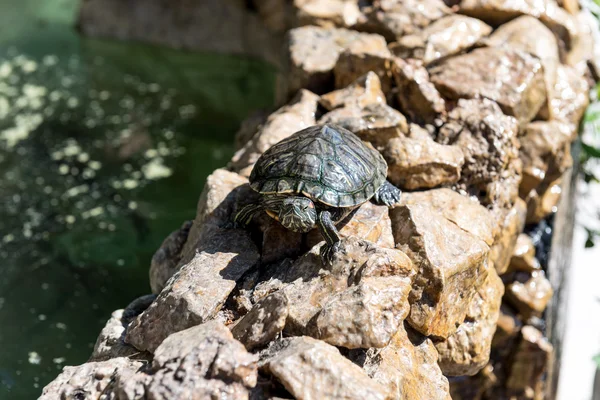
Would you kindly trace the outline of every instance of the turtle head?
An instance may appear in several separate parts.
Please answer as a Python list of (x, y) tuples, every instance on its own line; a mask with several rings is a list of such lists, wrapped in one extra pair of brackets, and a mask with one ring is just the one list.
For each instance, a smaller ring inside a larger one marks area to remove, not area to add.
[(317, 214), (314, 203), (309, 199), (305, 197), (288, 197), (283, 202), (280, 208), (278, 217), (281, 224), (288, 229), (295, 232), (308, 232), (316, 225)]

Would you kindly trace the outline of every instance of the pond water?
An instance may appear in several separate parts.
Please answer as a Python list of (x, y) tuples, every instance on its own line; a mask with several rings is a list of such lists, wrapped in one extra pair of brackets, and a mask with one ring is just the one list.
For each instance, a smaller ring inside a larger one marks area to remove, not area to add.
[(0, 0), (0, 399), (34, 399), (64, 366), (86, 362), (98, 333), (113, 310), (124, 307), (137, 296), (149, 293), (148, 274), (149, 260), (164, 238), (185, 220), (194, 217), (197, 199), (208, 173), (226, 163), (233, 152), (233, 136), (242, 119), (254, 110), (272, 106), (275, 70), (257, 60), (210, 54), (191, 54), (136, 44), (125, 44), (80, 38), (72, 28), (77, 8), (77, 0)]

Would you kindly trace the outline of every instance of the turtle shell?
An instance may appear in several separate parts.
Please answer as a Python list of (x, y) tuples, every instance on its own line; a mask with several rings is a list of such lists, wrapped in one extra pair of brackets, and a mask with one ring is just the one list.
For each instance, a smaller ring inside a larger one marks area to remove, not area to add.
[(250, 176), (250, 185), (256, 191), (262, 194), (302, 194), (316, 201), (335, 207), (352, 207), (368, 201), (385, 181), (387, 174), (387, 165), (382, 155), (371, 146), (365, 143), (350, 131), (336, 125), (316, 125), (300, 131), (274, 145), (261, 156), (256, 163)]

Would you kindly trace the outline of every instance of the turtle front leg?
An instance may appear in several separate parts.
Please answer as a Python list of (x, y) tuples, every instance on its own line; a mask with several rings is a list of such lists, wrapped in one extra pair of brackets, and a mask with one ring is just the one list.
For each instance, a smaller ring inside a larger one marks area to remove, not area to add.
[(377, 191), (373, 197), (374, 203), (381, 205), (385, 205), (389, 207), (399, 204), (401, 198), (402, 192), (396, 187), (386, 180)]
[(333, 256), (336, 252), (341, 250), (341, 240), (338, 231), (333, 222), (329, 211), (323, 211), (319, 213), (317, 223), (322, 235), (325, 239), (326, 243), (321, 249), (321, 257), (324, 264), (328, 265), (332, 265)]
[(239, 211), (234, 215), (233, 221), (234, 227), (244, 227), (250, 223), (256, 214), (265, 210), (264, 205), (256, 203), (252, 203), (245, 206)]

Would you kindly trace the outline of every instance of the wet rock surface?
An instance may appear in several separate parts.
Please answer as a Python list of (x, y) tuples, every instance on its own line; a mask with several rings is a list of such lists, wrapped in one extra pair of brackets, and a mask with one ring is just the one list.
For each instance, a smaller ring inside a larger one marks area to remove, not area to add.
[[(177, 398), (272, 399), (453, 399), (542, 398), (551, 349), (541, 317), (554, 291), (535, 253), (540, 238), (522, 234), (526, 223), (536, 223), (555, 211), (561, 192), (561, 177), (571, 168), (570, 147), (586, 106), (595, 63), (589, 26), (572, 2), (485, 0), (370, 1), (342, 0), (251, 1), (254, 11), (269, 30), (281, 35), (287, 30), (279, 88), (281, 109), (251, 116), (235, 137), (237, 151), (227, 168), (211, 173), (199, 200), (196, 217), (166, 238), (150, 264), (151, 289), (155, 296), (145, 297), (113, 315), (100, 334), (89, 363), (67, 368), (44, 391), (43, 399), (107, 396), (114, 399)], [(323, 264), (320, 253), (325, 240), (317, 228), (305, 234), (292, 232), (263, 212), (244, 229), (234, 229), (230, 219), (242, 207), (259, 199), (247, 179), (257, 159), (275, 143), (315, 123), (335, 123), (350, 130), (381, 152), (388, 164), (388, 180), (403, 190), (402, 202), (390, 208), (367, 201), (337, 225), (342, 241), (330, 264)]]

